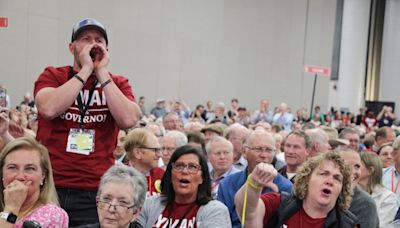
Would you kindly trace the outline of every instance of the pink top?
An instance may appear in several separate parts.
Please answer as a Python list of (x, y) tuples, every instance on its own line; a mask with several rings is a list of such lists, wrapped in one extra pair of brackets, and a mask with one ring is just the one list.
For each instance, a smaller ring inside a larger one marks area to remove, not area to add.
[(30, 212), (22, 218), (17, 221), (14, 227), (17, 228), (22, 228), (23, 224), (26, 220), (32, 220), (40, 224), (42, 228), (67, 228), (69, 219), (68, 214), (61, 208), (53, 204), (49, 203), (45, 205)]

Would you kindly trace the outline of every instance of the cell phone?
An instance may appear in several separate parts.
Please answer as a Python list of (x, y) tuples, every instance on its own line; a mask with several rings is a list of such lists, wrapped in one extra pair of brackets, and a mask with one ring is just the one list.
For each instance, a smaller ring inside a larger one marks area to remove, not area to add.
[(0, 88), (0, 107), (6, 107), (7, 103), (6, 101), (7, 91), (5, 88)]

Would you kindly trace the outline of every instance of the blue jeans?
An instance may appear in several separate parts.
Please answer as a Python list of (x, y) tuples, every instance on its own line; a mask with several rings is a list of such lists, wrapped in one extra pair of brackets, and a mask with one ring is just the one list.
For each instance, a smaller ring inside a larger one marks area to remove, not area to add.
[(68, 213), (69, 219), (69, 226), (71, 227), (89, 224), (98, 223), (98, 219), (96, 201), (96, 197), (97, 191), (86, 190), (69, 188), (57, 188), (57, 192), (59, 199), (61, 207)]

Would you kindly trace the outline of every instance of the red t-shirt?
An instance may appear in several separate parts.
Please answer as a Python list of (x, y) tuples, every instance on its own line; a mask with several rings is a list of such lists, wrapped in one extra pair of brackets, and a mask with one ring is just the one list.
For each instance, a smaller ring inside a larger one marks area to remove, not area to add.
[(156, 222), (153, 226), (153, 228), (167, 227), (186, 228), (196, 228), (196, 216), (198, 211), (201, 206), (196, 203), (185, 204), (181, 204), (174, 202), (167, 205), (162, 213), (158, 218)]
[(157, 167), (150, 170), (149, 175), (146, 175), (147, 183), (148, 184), (147, 197), (155, 195), (159, 195), (161, 193), (159, 192), (160, 188), (161, 180), (163, 176), (165, 171), (161, 168)]
[[(71, 128), (80, 128), (80, 112), (76, 101), (63, 113), (59, 116), (51, 120), (45, 119), (39, 113), (38, 122), (37, 140), (43, 144), (49, 150), (56, 187), (61, 187), (74, 188), (90, 190), (97, 190), (100, 178), (107, 169), (115, 163), (113, 152), (117, 144), (118, 127), (108, 108), (106, 97), (98, 83), (94, 91), (91, 101), (88, 105), (88, 112), (84, 119), (85, 124), (83, 128), (95, 130), (94, 152), (87, 155), (66, 152), (67, 140)], [(34, 96), (43, 88), (48, 87), (58, 88), (69, 80), (70, 68), (68, 65), (63, 67), (47, 67), (39, 77), (35, 83)], [(109, 74), (114, 82), (124, 95), (129, 99), (133, 101), (134, 97), (132, 93), (132, 89), (126, 78)], [(96, 77), (92, 75), (88, 79), (81, 91), (82, 98), (87, 100), (89, 92), (93, 85)]]
[[(306, 213), (302, 207), (300, 207), (302, 208), (298, 211), (285, 222), (285, 225), (289, 228), (293, 227), (300, 228), (306, 228), (310, 227), (315, 228), (322, 228), (325, 222), (325, 218), (321, 218), (315, 219), (311, 217)], [(265, 225), (268, 223), (269, 219), (277, 213), (281, 201), (281, 197), (279, 193), (267, 193), (263, 195), (262, 194), (261, 198), (264, 203), (265, 207), (264, 224)]]

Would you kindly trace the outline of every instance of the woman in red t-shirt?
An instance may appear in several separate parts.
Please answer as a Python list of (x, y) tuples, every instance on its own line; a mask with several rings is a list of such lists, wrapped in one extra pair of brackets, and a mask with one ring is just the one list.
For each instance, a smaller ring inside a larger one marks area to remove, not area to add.
[(211, 198), (211, 182), (205, 158), (200, 150), (189, 145), (185, 145), (175, 150), (171, 157), (161, 182), (161, 195), (152, 197), (146, 200), (143, 210), (138, 219), (139, 224), (146, 228), (151, 227), (183, 227), (187, 228), (204, 227), (213, 227), (226, 228), (231, 227), (230, 216), (227, 208), (222, 203)]

